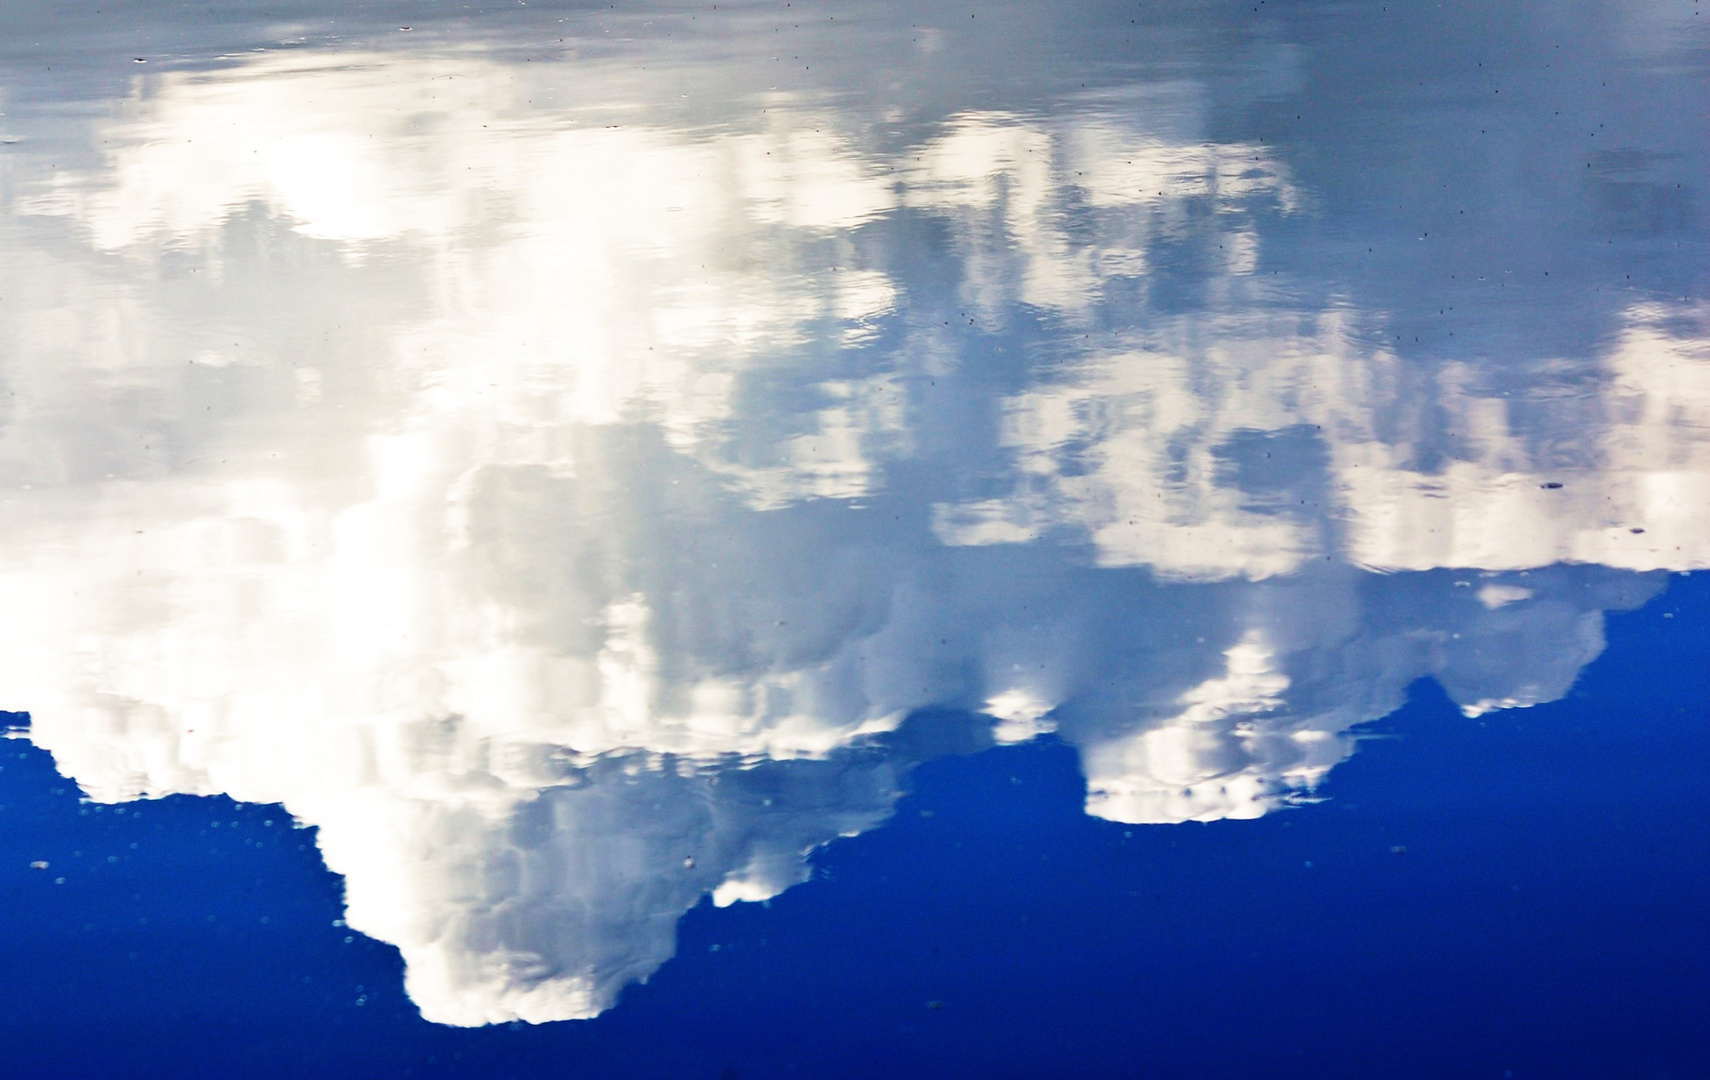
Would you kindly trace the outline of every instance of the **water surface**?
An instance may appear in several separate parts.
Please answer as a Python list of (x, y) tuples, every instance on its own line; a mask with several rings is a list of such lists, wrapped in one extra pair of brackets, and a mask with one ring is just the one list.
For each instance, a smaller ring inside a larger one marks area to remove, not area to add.
[(22, 972), (8, 1022), (54, 1032), (14, 1068), (146, 1075), (441, 1074), (738, 1075), (1248, 1075), (1693, 1075), (1705, 953), (1687, 900), (1704, 886), (1701, 569), (1710, 564), (1710, 342), (1705, 309), (1706, 36), (1693, 4), (1228, 5), (923, 8), (894, 3), (335, 8), (305, 2), (178, 12), (122, 4), (89, 21), (45, 5), (0, 20), (0, 598), (0, 705), (16, 710), (7, 891), (24, 916), (3, 954)]

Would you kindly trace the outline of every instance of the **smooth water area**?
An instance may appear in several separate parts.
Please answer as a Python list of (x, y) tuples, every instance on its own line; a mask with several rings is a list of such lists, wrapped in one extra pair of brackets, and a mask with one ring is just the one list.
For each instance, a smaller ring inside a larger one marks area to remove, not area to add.
[(1691, 1077), (1710, 1073), (1708, 886), (1710, 569), (1710, 31), (1695, 2), (907, 4), (232, 4), (17, 5), (0, 15), (0, 708), (13, 710), (0, 765), (4, 1076), (1174, 1077)]

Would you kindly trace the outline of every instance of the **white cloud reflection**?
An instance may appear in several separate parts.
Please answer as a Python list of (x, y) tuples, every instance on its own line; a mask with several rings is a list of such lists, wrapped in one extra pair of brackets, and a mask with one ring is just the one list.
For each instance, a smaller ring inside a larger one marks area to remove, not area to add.
[[(672, 955), (677, 917), (710, 891), (718, 904), (766, 898), (803, 879), (807, 851), (885, 820), (908, 766), (936, 753), (1058, 733), (1082, 752), (1090, 813), (1129, 823), (1254, 817), (1305, 794), (1353, 749), (1351, 729), (1398, 708), (1411, 681), (1433, 675), (1468, 714), (1556, 699), (1602, 647), (1602, 611), (1639, 604), (1662, 584), (1632, 571), (1699, 568), (1710, 559), (1710, 355), (1694, 309), (1635, 302), (1589, 379), (1544, 355), (1521, 390), (1490, 363), (1403, 360), (1374, 312), (1336, 294), (1305, 303), (1267, 262), (1267, 228), (1306, 212), (1287, 164), (1260, 142), (1208, 140), (1195, 84), (1178, 80), (1073, 102), (1055, 114), (957, 110), (899, 147), (828, 105), (777, 94), (701, 126), (670, 125), (601, 94), (599, 65), (518, 65), (480, 56), (285, 54), (151, 78), (88, 135), (98, 154), (82, 167), (11, 153), (6, 182), (0, 604), (0, 686), (62, 768), (98, 801), (200, 792), (281, 804), (319, 830), (327, 865), (346, 876), (351, 926), (399, 946), (424, 1015), (453, 1025), (593, 1016)], [(1134, 292), (1190, 246), (1206, 304), (1184, 311)], [(904, 721), (930, 705), (986, 718)]]

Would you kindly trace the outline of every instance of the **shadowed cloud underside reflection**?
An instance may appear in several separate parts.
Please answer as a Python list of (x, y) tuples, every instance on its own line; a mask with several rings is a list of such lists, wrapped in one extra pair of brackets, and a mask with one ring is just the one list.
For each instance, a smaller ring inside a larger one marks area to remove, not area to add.
[(1274, 146), (1211, 134), (1207, 83), (1179, 75), (1091, 90), (1041, 109), (953, 108), (898, 136), (833, 94), (758, 92), (693, 125), (656, 121), (613, 62), (514, 62), (470, 52), (284, 53), (149, 77), (87, 129), (85, 164), (67, 166), (19, 146), (5, 158), (5, 322), (1, 603), (33, 615), (0, 628), (0, 685), (65, 772), (99, 801), (211, 792), (288, 806), (347, 880), (350, 925), (402, 949), (410, 993), (431, 1020), (461, 1025), (594, 1016), (672, 955), (677, 918), (700, 899), (762, 900), (803, 879), (812, 848), (882, 823), (915, 762), (1054, 731), (1081, 752), (1089, 813), (1128, 823), (1250, 818), (1303, 797), (1354, 748), (1353, 728), (1395, 710), (1412, 680), (1432, 675), (1468, 715), (1557, 699), (1603, 647), (1602, 612), (1635, 606), (1710, 557), (1710, 348), (1691, 302), (1634, 298), (1581, 353), (1410, 355), (1382, 310), (1271, 255), (1315, 210), (1313, 192)]

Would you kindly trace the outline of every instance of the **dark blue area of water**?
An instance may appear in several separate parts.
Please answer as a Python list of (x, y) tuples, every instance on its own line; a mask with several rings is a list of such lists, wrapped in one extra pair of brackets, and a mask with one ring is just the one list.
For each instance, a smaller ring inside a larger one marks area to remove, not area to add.
[(1468, 720), (1426, 683), (1320, 789), (1327, 800), (1257, 821), (1131, 827), (1085, 817), (1073, 752), (1050, 741), (925, 764), (889, 826), (822, 850), (814, 880), (763, 905), (699, 906), (682, 921), (679, 956), (597, 1021), (461, 1030), (425, 1024), (403, 994), (397, 952), (340, 926), (340, 883), (279, 809), (181, 797), (117, 808), (83, 804), (43, 753), (13, 741), (0, 756), (0, 897), (8, 916), (0, 935), (3, 1077), (656, 1077), (758, 1080), (775, 1077), (1686, 1078), (1710, 1074), (1710, 936), (1703, 931), (1703, 899), (1710, 886), (1710, 663), (1710, 576), (1682, 577), (1644, 610), (1610, 617), (1608, 649), (1564, 701)]

